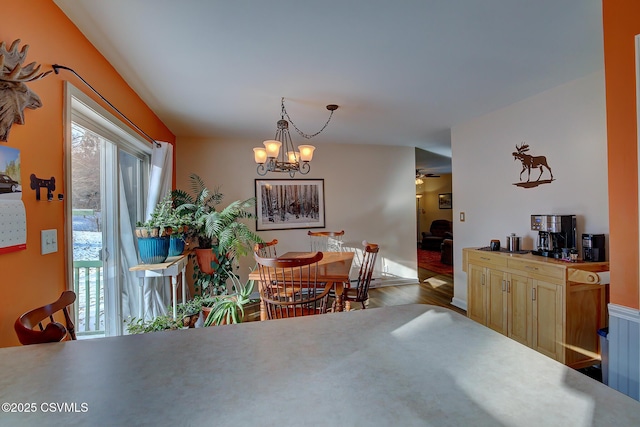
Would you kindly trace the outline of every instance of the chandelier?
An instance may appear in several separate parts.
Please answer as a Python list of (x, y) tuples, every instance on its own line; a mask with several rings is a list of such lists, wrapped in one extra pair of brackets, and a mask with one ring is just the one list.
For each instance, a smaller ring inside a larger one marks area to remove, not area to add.
[[(309, 162), (312, 160), (315, 147), (311, 145), (301, 145), (296, 148), (291, 139), (289, 132), (289, 121), (302, 137), (310, 139), (319, 134), (326, 128), (331, 119), (334, 112), (338, 107), (338, 105), (332, 104), (325, 106), (330, 112), (329, 118), (321, 129), (317, 132), (310, 135), (300, 131), (291, 119), (286, 110), (284, 104), (284, 97), (281, 100), (281, 118), (277, 123), (277, 128), (274, 140), (267, 140), (263, 142), (264, 147), (257, 147), (253, 149), (255, 162), (258, 164), (257, 168), (257, 172), (260, 176), (264, 176), (268, 172), (286, 172), (293, 178), (296, 172), (303, 174), (307, 174), (310, 170)], [(290, 121), (285, 120), (285, 115), (288, 120)]]

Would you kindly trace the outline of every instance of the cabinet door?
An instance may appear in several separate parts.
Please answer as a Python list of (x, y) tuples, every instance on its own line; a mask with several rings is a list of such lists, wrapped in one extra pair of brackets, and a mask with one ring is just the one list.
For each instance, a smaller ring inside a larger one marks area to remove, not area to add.
[(486, 326), (486, 297), (484, 277), (484, 268), (473, 264), (468, 264), (468, 291), (467, 300), (468, 304), (467, 309), (467, 316), (471, 319)]
[(513, 339), (525, 345), (532, 346), (532, 311), (533, 307), (532, 300), (532, 279), (520, 275), (510, 274), (507, 281), (508, 299), (508, 336)]
[(486, 272), (487, 312), (487, 326), (496, 331), (506, 335), (507, 333), (507, 299), (506, 278), (507, 274), (498, 270), (487, 268)]
[(533, 335), (532, 348), (554, 359), (564, 363), (563, 350), (562, 352), (563, 338), (562, 334), (563, 328), (563, 304), (562, 287), (557, 285), (539, 280), (533, 280), (532, 286), (533, 314), (533, 327), (532, 331)]

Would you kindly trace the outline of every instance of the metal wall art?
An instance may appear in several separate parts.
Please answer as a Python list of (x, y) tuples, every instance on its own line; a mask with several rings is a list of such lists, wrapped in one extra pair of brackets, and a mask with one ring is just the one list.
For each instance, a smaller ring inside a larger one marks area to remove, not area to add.
[(8, 51), (4, 42), (0, 43), (0, 141), (6, 142), (13, 123), (24, 124), (24, 108), (36, 109), (41, 107), (42, 103), (38, 95), (29, 89), (25, 83), (40, 79), (50, 74), (52, 70), (40, 74), (40, 66), (33, 62), (23, 67), (29, 45), (25, 45), (18, 52), (19, 38), (13, 42)]
[[(542, 184), (547, 184), (554, 181), (553, 175), (551, 169), (548, 164), (545, 156), (533, 156), (526, 153), (529, 151), (529, 146), (523, 142), (519, 147), (516, 143), (516, 151), (512, 153), (514, 160), (520, 160), (522, 165), (522, 169), (519, 176), (520, 182), (512, 184), (524, 188), (531, 188), (536, 187)], [(531, 169), (539, 169), (540, 173), (535, 181), (531, 182)], [(549, 179), (541, 179), (545, 169), (550, 176)], [(522, 182), (522, 176), (525, 171), (527, 171), (527, 182)]]

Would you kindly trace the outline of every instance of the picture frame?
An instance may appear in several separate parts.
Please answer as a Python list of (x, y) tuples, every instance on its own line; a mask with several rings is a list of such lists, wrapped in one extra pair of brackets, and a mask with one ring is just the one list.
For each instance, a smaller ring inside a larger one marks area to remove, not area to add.
[(452, 209), (452, 193), (441, 193), (438, 195), (438, 199), (439, 209)]
[(255, 179), (256, 213), (256, 231), (295, 229), (314, 228), (325, 228), (325, 220), (324, 179)]

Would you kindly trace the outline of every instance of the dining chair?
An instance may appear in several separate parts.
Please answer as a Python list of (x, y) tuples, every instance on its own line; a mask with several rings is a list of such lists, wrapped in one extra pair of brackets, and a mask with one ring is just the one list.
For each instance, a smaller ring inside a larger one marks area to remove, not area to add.
[(274, 238), (271, 242), (256, 243), (254, 246), (254, 252), (259, 256), (263, 258), (277, 258), (276, 247), (278, 240)]
[(310, 238), (311, 251), (314, 252), (318, 251), (323, 252), (331, 251), (332, 252), (342, 252), (343, 238), (346, 231), (342, 230), (338, 232), (332, 231), (317, 231), (319, 232), (307, 231)]
[(254, 253), (258, 266), (259, 274), (259, 290), (261, 302), (266, 313), (266, 319), (276, 319), (321, 314), (327, 313), (327, 303), (332, 283), (323, 283), (318, 281), (318, 262), (324, 257), (320, 251), (308, 256), (297, 258), (264, 258)]
[(363, 242), (364, 247), (362, 263), (360, 267), (358, 276), (355, 282), (355, 286), (351, 287), (345, 288), (343, 292), (343, 300), (345, 304), (345, 310), (349, 311), (351, 308), (350, 302), (361, 302), (363, 310), (366, 308), (365, 303), (368, 298), (368, 293), (376, 260), (379, 250), (379, 245), (365, 242)]
[[(24, 345), (63, 341), (67, 336), (72, 340), (76, 340), (75, 328), (69, 313), (68, 307), (76, 301), (76, 295), (73, 291), (67, 290), (62, 293), (59, 299), (52, 303), (29, 311), (21, 315), (14, 324), (14, 328), (20, 342)], [(64, 325), (54, 319), (54, 313), (62, 311), (66, 324)], [(33, 329), (37, 326), (39, 330)]]

